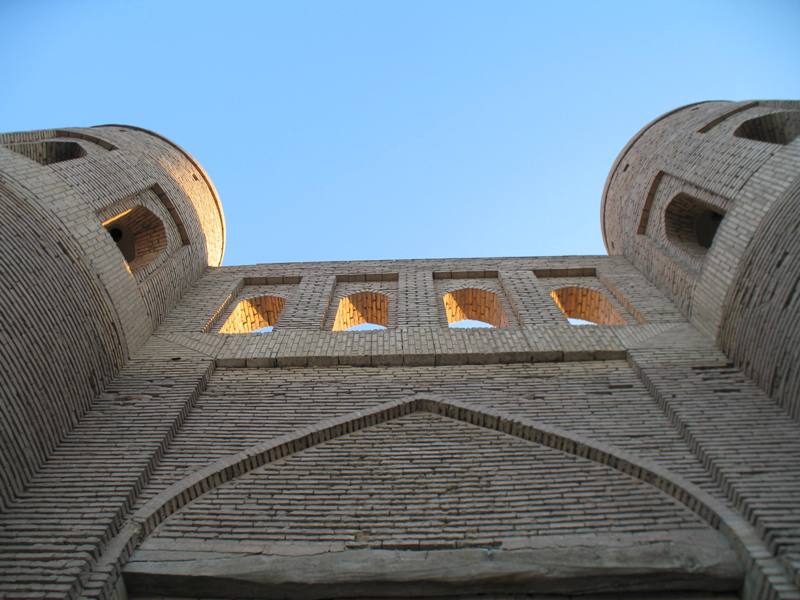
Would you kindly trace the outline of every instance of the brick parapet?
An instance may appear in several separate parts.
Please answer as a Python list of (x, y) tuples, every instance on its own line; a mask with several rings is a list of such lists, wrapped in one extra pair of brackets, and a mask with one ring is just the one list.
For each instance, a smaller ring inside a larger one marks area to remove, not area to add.
[[(362, 287), (368, 289), (370, 277), (393, 277), (396, 281), (378, 285), (397, 285), (397, 296), (390, 299), (390, 311), (396, 311), (396, 326), (402, 328), (448, 328), (441, 296), (449, 290), (473, 287), (490, 291), (498, 295), (504, 310), (510, 314), (512, 328), (529, 325), (565, 323), (566, 319), (549, 295), (550, 286), (534, 275), (534, 270), (583, 269), (594, 275), (573, 278), (571, 284), (599, 290), (622, 309), (633, 323), (686, 321), (669, 300), (659, 292), (622, 257), (583, 257), (468, 259), (413, 261), (363, 261), (348, 263), (294, 263), (241, 267), (226, 267), (209, 271), (168, 315), (158, 332), (166, 333), (212, 331), (214, 323), (239, 300), (246, 281), (262, 278), (298, 281), (275, 331), (284, 329), (330, 330), (331, 314), (336, 311), (337, 287), (358, 289), (358, 277), (368, 278)], [(339, 285), (336, 278), (345, 278)]]

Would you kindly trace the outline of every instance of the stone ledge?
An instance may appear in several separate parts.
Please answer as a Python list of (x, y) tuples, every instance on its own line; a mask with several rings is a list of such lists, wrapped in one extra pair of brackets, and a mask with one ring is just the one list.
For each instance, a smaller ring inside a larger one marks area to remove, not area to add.
[(338, 551), (327, 544), (306, 544), (301, 547), (246, 546), (238, 548), (232, 544), (198, 544), (146, 542), (125, 567), (124, 578), (130, 595), (151, 594), (212, 595), (225, 598), (272, 597), (307, 599), (368, 597), (446, 595), (485, 593), (573, 593), (665, 591), (734, 591), (740, 588), (745, 573), (732, 548), (720, 533), (710, 530), (691, 530), (642, 535), (588, 535), (554, 536), (510, 540), (499, 549), (473, 548), (431, 551), (363, 550)]
[[(488, 330), (453, 330), (437, 327), (413, 327), (361, 332), (335, 332), (311, 330), (285, 330), (266, 334), (246, 335), (193, 334), (184, 344), (189, 347), (201, 347), (208, 356), (215, 359), (218, 367), (243, 368), (353, 366), (421, 366), (610, 360), (626, 359), (628, 346), (635, 347), (643, 340), (652, 338), (655, 332), (648, 327), (575, 327), (564, 324)], [(180, 339), (183, 334), (169, 334), (170, 339)], [(208, 342), (203, 345), (198, 336), (208, 337)], [(671, 348), (677, 341), (673, 338), (669, 340)], [(639, 330), (639, 335), (632, 335), (631, 330)]]

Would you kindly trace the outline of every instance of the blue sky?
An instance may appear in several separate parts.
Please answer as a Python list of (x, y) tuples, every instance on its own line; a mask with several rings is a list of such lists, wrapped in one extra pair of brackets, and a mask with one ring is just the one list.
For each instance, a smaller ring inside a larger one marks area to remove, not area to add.
[(604, 254), (599, 225), (600, 196), (608, 168), (627, 140), (649, 120), (679, 105), (709, 99), (800, 98), (800, 0), (648, 2), (467, 2), (149, 2), (1, 0), (0, 131), (124, 122), (155, 130), (186, 148), (204, 165), (220, 192), (228, 225), (225, 264), (290, 261), (482, 256)]

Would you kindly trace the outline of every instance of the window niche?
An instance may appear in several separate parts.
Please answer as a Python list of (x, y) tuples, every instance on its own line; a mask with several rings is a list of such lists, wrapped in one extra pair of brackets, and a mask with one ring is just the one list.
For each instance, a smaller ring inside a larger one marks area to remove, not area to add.
[(142, 206), (134, 206), (101, 222), (122, 254), (131, 271), (135, 275), (142, 273), (167, 248), (167, 234), (163, 223), (160, 218), (148, 209)]
[(774, 144), (787, 145), (800, 135), (800, 111), (785, 111), (765, 115), (744, 121), (734, 132), (733, 136), (761, 142)]
[(442, 299), (449, 327), (454, 328), (505, 327), (509, 325), (499, 297), (493, 292), (477, 288), (470, 287), (453, 290), (443, 294)]
[(557, 288), (550, 293), (551, 297), (560, 310), (570, 321), (574, 325), (626, 325), (626, 321), (603, 292), (591, 288), (575, 286)]
[(220, 328), (219, 333), (226, 334), (261, 333), (270, 333), (278, 322), (285, 305), (285, 299), (278, 296), (264, 295), (245, 299), (239, 302)]
[(158, 268), (169, 256), (175, 254), (181, 247), (190, 245), (189, 237), (174, 204), (171, 199), (160, 186), (154, 185), (149, 188), (129, 197), (118, 200), (105, 206), (96, 212), (98, 219), (116, 245), (123, 257), (130, 271), (138, 281), (142, 281)]
[(664, 213), (664, 228), (667, 239), (674, 245), (678, 247), (692, 257), (703, 258), (712, 244), (718, 229), (724, 217), (724, 212), (686, 193), (680, 193), (671, 200)]
[(389, 326), (389, 299), (387, 295), (378, 292), (362, 291), (340, 298), (338, 305), (332, 329), (337, 332), (358, 330), (384, 329)]
[(86, 156), (86, 152), (79, 143), (71, 141), (43, 140), (45, 141), (38, 141), (14, 143), (6, 145), (5, 147), (42, 165), (49, 165)]

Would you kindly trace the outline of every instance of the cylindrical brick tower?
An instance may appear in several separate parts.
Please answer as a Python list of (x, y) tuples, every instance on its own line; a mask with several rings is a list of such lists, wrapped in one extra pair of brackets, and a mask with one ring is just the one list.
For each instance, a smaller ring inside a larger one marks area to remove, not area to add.
[(0, 303), (5, 308), (0, 317), (0, 447), (0, 510), (5, 506), (127, 358), (144, 343), (170, 307), (207, 267), (221, 264), (224, 242), (224, 219), (215, 188), (200, 166), (185, 151), (155, 133), (129, 126), (113, 125), (84, 129), (44, 130), (0, 135), (0, 269)]
[(800, 326), (797, 321), (800, 307), (800, 101), (714, 102), (688, 105), (664, 115), (647, 125), (628, 143), (614, 163), (605, 186), (601, 212), (604, 239), (610, 255), (624, 255), (673, 300), (698, 328), (707, 334), (796, 419), (800, 416)]

